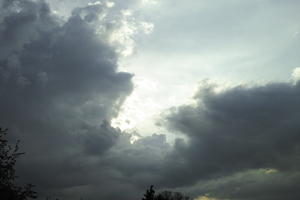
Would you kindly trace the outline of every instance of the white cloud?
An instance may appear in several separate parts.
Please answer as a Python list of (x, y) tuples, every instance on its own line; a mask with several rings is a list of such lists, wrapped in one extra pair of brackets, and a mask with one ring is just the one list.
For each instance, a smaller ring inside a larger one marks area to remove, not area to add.
[(296, 82), (296, 81), (300, 80), (300, 67), (298, 67), (294, 69), (291, 76), (292, 76), (292, 80)]
[(144, 21), (140, 23), (141, 26), (144, 32), (144, 33), (149, 34), (153, 31), (154, 27), (154, 24), (149, 22)]
[(115, 6), (115, 3), (113, 2), (108, 1), (107, 3), (106, 1), (106, 6), (110, 8)]
[(112, 126), (120, 128), (122, 130), (127, 130), (134, 129), (137, 125), (149, 120), (154, 116), (159, 114), (159, 112), (162, 108), (161, 102), (157, 102), (153, 97), (149, 95), (154, 93), (160, 90), (158, 82), (144, 78), (138, 77), (139, 78), (134, 78), (135, 88), (133, 92), (126, 100), (123, 105), (118, 117), (112, 120)]
[(102, 5), (102, 2), (98, 1), (94, 2), (92, 2), (88, 3), (89, 6), (98, 5)]
[(145, 4), (153, 4), (154, 5), (158, 4), (158, 0), (142, 0), (142, 3)]

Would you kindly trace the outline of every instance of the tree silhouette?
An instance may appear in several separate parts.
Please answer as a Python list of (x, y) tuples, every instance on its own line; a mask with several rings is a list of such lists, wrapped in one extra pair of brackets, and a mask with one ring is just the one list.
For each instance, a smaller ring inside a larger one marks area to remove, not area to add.
[(154, 187), (152, 184), (149, 189), (147, 189), (146, 193), (145, 193), (143, 198), (141, 199), (144, 200), (154, 200), (155, 194), (155, 190), (153, 189)]
[(16, 185), (16, 180), (17, 178), (15, 168), (16, 162), (19, 157), (24, 154), (23, 152), (19, 152), (19, 141), (13, 146), (9, 144), (6, 138), (5, 138), (7, 134), (7, 129), (4, 129), (0, 128), (0, 194), (1, 200), (26, 200), (32, 198), (36, 198), (36, 194), (37, 193), (32, 190), (33, 185), (29, 184), (23, 187), (21, 186)]
[(162, 191), (164, 192), (161, 192), (157, 195), (155, 196), (155, 200), (188, 200), (191, 198), (187, 196), (186, 196), (179, 192), (166, 191)]
[(148, 188), (146, 192), (143, 197), (142, 200), (189, 200), (190, 198), (191, 197), (186, 196), (179, 192), (165, 191), (163, 191), (156, 195), (155, 194), (154, 186), (152, 184), (149, 189)]

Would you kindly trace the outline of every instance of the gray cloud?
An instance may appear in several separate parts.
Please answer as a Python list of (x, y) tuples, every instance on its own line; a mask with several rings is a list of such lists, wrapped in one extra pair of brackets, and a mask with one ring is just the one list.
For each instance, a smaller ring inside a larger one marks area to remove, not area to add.
[(42, 1), (16, 1), (3, 1), (0, 13), (0, 72), (0, 94), (1, 126), (10, 128), (11, 140), (20, 139), (22, 143), (22, 148), (26, 153), (26, 159), (21, 160), (18, 171), (22, 181), (36, 184), (41, 195), (65, 194), (64, 190), (70, 190), (71, 188), (103, 185), (109, 180), (120, 184), (114, 172), (106, 174), (105, 169), (110, 170), (108, 164), (102, 163), (103, 154), (116, 144), (121, 134), (119, 130), (112, 129), (109, 124), (110, 119), (118, 113), (119, 107), (132, 90), (131, 74), (117, 71), (118, 55), (107, 39), (110, 29), (99, 34), (95, 27), (98, 23), (104, 26), (107, 22), (95, 14), (104, 12), (107, 8), (100, 5), (95, 5), (75, 10), (70, 18), (65, 21), (52, 14), (47, 4)]
[[(181, 140), (177, 141), (169, 166), (166, 180), (172, 180), (171, 176), (177, 175), (177, 180), (167, 184), (175, 186), (196, 184), (199, 180), (204, 184), (208, 181), (211, 185), (218, 184), (212, 188), (198, 189), (201, 194), (210, 193), (222, 199), (226, 198), (231, 199), (295, 199), (299, 198), (299, 194), (293, 185), (299, 182), (299, 149), (300, 133), (299, 118), (300, 82), (294, 85), (287, 83), (274, 83), (261, 86), (248, 87), (244, 86), (235, 87), (218, 93), (213, 85), (205, 84), (195, 97), (197, 101), (196, 106), (183, 106), (173, 109), (167, 116), (168, 127), (173, 131), (179, 131), (188, 137), (187, 143)], [(275, 169), (275, 173), (266, 178), (262, 176), (258, 179), (253, 178), (250, 184), (248, 180), (252, 175), (247, 174), (247, 170), (257, 170), (260, 169)], [(228, 177), (235, 175), (235, 180), (231, 179), (227, 184)], [(242, 173), (239, 177), (236, 173)], [(281, 177), (284, 181), (280, 182)], [(291, 192), (293, 195), (286, 194)]]
[(42, 1), (14, 0), (1, 2), (0, 17), (0, 125), (10, 128), (10, 140), (21, 139), (23, 149), (27, 156), (19, 162), (18, 172), (21, 182), (36, 184), (41, 198), (48, 196), (70, 199), (82, 197), (86, 199), (135, 199), (140, 197), (147, 186), (154, 184), (162, 188), (177, 189), (188, 192), (193, 196), (208, 194), (216, 198), (241, 200), (248, 199), (262, 200), (275, 199), (299, 199), (299, 193), (294, 186), (299, 184), (299, 117), (300, 84), (278, 83), (252, 87), (240, 86), (216, 93), (212, 85), (205, 85), (195, 97), (197, 104), (181, 106), (172, 109), (165, 119), (170, 131), (183, 133), (188, 140), (177, 139), (173, 147), (167, 143), (165, 134), (156, 134), (142, 138), (133, 144), (130, 143), (130, 135), (113, 128), (109, 124), (111, 119), (118, 114), (120, 106), (132, 90), (131, 74), (118, 71), (119, 55), (109, 41), (112, 32), (120, 26), (116, 17), (114, 25), (111, 18), (120, 8), (115, 8), (109, 20), (101, 14), (108, 12), (108, 8), (102, 5), (93, 5), (76, 8), (66, 20), (53, 14), (47, 3)]
[(299, 173), (285, 173), (271, 172), (271, 170), (261, 169), (256, 170), (249, 170), (242, 172), (238, 172), (228, 176), (225, 176), (207, 181), (200, 181), (195, 185), (189, 188), (185, 188), (185, 191), (195, 196), (199, 195), (200, 190), (202, 194), (199, 196), (204, 196), (211, 197), (217, 199), (232, 199), (236, 200), (245, 199), (249, 199), (253, 200), (257, 199), (261, 200), (278, 199), (299, 199), (299, 193), (297, 189), (297, 185), (299, 185)]
[(121, 26), (120, 15), (101, 15), (109, 12), (109, 8), (104, 5), (91, 5), (74, 9), (69, 19), (63, 19), (52, 13), (47, 3), (42, 1), (16, 0), (6, 1), (1, 5), (0, 28), (0, 108), (1, 112), (0, 121), (1, 126), (10, 128), (10, 141), (21, 140), (21, 149), (26, 152), (25, 158), (19, 161), (17, 170), (21, 183), (31, 183), (37, 185), (36, 189), (41, 199), (48, 197), (58, 197), (64, 199), (72, 199), (82, 197), (86, 199), (115, 199), (119, 198), (128, 199), (139, 198), (146, 187), (151, 184), (155, 183), (161, 178), (160, 173), (163, 167), (163, 160), (165, 156), (171, 149), (164, 135), (155, 135), (143, 138), (134, 144), (130, 144), (130, 135), (110, 127), (110, 120), (117, 115), (124, 100), (131, 92), (133, 87), (131, 80), (132, 74), (118, 71), (119, 55), (117, 51), (118, 46), (110, 42), (110, 35)]

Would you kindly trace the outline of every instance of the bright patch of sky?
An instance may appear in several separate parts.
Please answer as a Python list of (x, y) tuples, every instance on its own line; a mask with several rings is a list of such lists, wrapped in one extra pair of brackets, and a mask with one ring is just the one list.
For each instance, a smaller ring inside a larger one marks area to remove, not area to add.
[[(245, 1), (241, 0), (214, 0), (210, 1), (180, 0), (129, 0), (123, 1), (117, 0), (107, 2), (107, 7), (119, 8), (127, 18), (138, 19), (136, 23), (128, 23), (133, 21), (124, 20), (124, 26), (115, 35), (126, 47), (120, 61), (121, 71), (127, 71), (135, 74), (134, 80), (135, 88), (131, 96), (126, 100), (118, 117), (112, 121), (113, 126), (126, 130), (136, 131), (146, 135), (155, 132), (163, 132), (162, 127), (155, 125), (161, 112), (169, 107), (191, 102), (199, 81), (209, 79), (221, 85), (253, 84), (274, 81), (289, 81), (300, 78), (299, 69), (293, 70), (300, 65), (300, 14), (299, 10), (300, 1), (288, 0), (284, 1), (262, 0)], [(68, 13), (71, 6), (66, 3), (53, 4), (60, 13)], [(69, 4), (86, 5), (97, 1), (76, 0), (67, 2)]]
[(206, 196), (202, 196), (195, 198), (195, 200), (218, 200), (218, 199)]
[(144, 36), (137, 36), (136, 41), (136, 54), (123, 60), (123, 66), (126, 70), (134, 73), (136, 87), (131, 97), (125, 102), (123, 111), (116, 120), (122, 129), (135, 128), (144, 133), (159, 132), (161, 127), (154, 127), (155, 120), (161, 112), (168, 107), (190, 102), (199, 82), (204, 79), (209, 79), (221, 85), (254, 84), (275, 81), (290, 81), (292, 72), (294, 78), (299, 76), (299, 70), (293, 71), (300, 63), (300, 39), (299, 35), (300, 27), (300, 15), (299, 10), (300, 2), (292, 1), (243, 1), (239, 0), (221, 1), (193, 1), (165, 0), (141, 8), (144, 18), (153, 23), (154, 27), (151, 34)]

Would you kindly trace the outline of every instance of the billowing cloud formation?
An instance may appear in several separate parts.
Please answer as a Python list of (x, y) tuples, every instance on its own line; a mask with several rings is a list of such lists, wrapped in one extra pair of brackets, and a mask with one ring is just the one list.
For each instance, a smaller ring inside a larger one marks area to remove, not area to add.
[(18, 174), (22, 183), (31, 183), (37, 185), (36, 189), (41, 199), (48, 197), (66, 199), (82, 198), (87, 199), (133, 199), (139, 197), (149, 184), (157, 182), (162, 166), (164, 156), (170, 149), (164, 135), (155, 135), (143, 138), (133, 145), (130, 142), (130, 135), (110, 127), (110, 120), (117, 115), (121, 104), (132, 90), (131, 74), (117, 71), (119, 58), (122, 54), (122, 46), (132, 34), (129, 30), (129, 37), (124, 30), (124, 23), (128, 22), (129, 18), (125, 19), (121, 11), (114, 10), (110, 15), (111, 5), (97, 3), (74, 9), (71, 16), (65, 20), (55, 15), (44, 1), (16, 0), (14, 1), (2, 1), (0, 13), (0, 125), (9, 128), (11, 142), (20, 139), (22, 144), (21, 149), (26, 152), (26, 157), (18, 163)]
[(215, 93), (215, 86), (205, 85), (195, 97), (197, 104), (175, 107), (166, 117), (166, 124), (171, 131), (181, 132), (188, 140), (177, 139), (173, 147), (166, 142), (166, 135), (160, 134), (144, 137), (132, 144), (129, 135), (111, 127), (110, 120), (116, 116), (122, 103), (132, 90), (131, 74), (118, 71), (118, 61), (127, 37), (123, 35), (127, 30), (131, 35), (136, 29), (126, 29), (124, 17), (129, 15), (113, 9), (113, 14), (109, 15), (111, 4), (94, 3), (87, 6), (74, 9), (66, 20), (54, 15), (44, 1), (17, 0), (11, 1), (1, 1), (0, 20), (0, 125), (10, 128), (11, 139), (20, 139), (26, 156), (19, 164), (18, 172), (21, 181), (36, 184), (40, 197), (59, 197), (63, 199), (83, 198), (88, 199), (138, 199), (147, 185), (153, 184), (166, 188), (177, 188), (201, 199), (267, 200), (272, 199), (299, 199), (300, 195), (296, 187), (299, 183), (299, 151), (300, 83), (277, 83), (253, 87), (240, 86)]
[[(20, 1), (8, 1), (12, 3), (4, 4), (2, 9), (1, 28), (1, 110), (5, 114), (1, 120), (3, 124), (13, 128), (16, 123), (20, 133), (30, 127), (35, 127), (40, 133), (38, 137), (45, 137), (47, 131), (51, 136), (60, 135), (62, 131), (67, 130), (76, 136), (74, 128), (84, 130), (83, 132), (96, 132), (91, 127), (99, 126), (102, 120), (109, 120), (116, 115), (119, 106), (132, 89), (131, 75), (127, 73), (116, 72), (117, 55), (105, 40), (101, 34), (97, 34), (92, 26), (96, 16), (89, 10), (101, 12), (101, 6), (75, 10), (72, 17), (66, 22), (62, 22), (50, 14), (47, 4), (42, 2)], [(45, 124), (51, 124), (52, 130), (47, 126), (46, 130), (42, 130)]]
[(299, 184), (300, 127), (299, 122), (300, 114), (300, 83), (293, 84), (287, 83), (276, 83), (252, 87), (240, 86), (225, 90), (221, 92), (216, 92), (215, 87), (209, 84), (205, 84), (195, 97), (196, 105), (178, 107), (171, 110), (167, 117), (167, 122), (170, 129), (178, 131), (188, 136), (188, 141), (177, 140), (173, 156), (181, 158), (180, 162), (171, 159), (168, 170), (170, 179), (176, 173), (178, 181), (170, 183), (175, 185), (194, 185), (194, 191), (211, 194), (221, 199), (254, 199), (258, 200), (275, 199), (299, 199), (299, 193), (295, 186)]
[[(36, 184), (41, 191), (48, 195), (63, 195), (77, 187), (88, 188), (88, 184), (96, 188), (100, 183), (109, 187), (108, 179), (112, 182), (116, 181), (109, 174), (100, 169), (99, 164), (101, 155), (108, 151), (119, 140), (120, 132), (110, 127), (109, 120), (116, 115), (120, 106), (125, 98), (132, 90), (131, 74), (117, 71), (118, 55), (115, 48), (110, 44), (109, 36), (117, 27), (104, 17), (109, 7), (97, 4), (75, 9), (70, 17), (65, 21), (53, 15), (46, 3), (41, 1), (14, 0), (16, 1), (1, 1), (0, 20), (0, 118), (1, 126), (9, 128), (13, 138), (21, 139), (23, 149), (27, 154), (27, 158), (22, 161), (19, 171), (22, 178), (26, 181)], [(101, 164), (105, 169), (110, 170), (105, 164)], [(117, 178), (119, 175), (112, 171)]]

